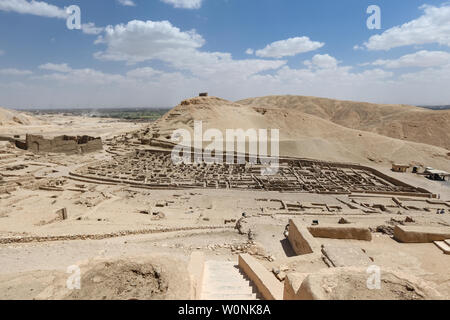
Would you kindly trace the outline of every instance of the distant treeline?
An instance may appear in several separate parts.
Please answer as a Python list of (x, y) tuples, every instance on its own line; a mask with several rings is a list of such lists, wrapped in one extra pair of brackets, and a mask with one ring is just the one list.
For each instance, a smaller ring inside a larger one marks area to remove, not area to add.
[(110, 118), (127, 120), (134, 121), (154, 121), (158, 119), (170, 110), (169, 108), (154, 109), (148, 108), (112, 108), (110, 109), (41, 109), (25, 110), (31, 113), (39, 115), (52, 114), (59, 114), (77, 116), (86, 116), (98, 118)]

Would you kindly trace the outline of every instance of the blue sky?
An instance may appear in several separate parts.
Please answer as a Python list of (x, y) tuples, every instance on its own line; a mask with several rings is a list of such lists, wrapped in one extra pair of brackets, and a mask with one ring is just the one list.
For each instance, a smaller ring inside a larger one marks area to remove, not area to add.
[[(274, 94), (294, 94), (385, 103), (428, 104), (450, 104), (450, 5), (449, 1), (383, 0), (306, 1), (292, 0), (63, 0), (58, 1), (0, 0), (0, 105), (7, 107), (152, 107), (171, 106), (202, 91), (231, 100)], [(65, 8), (75, 4), (81, 8), (82, 30), (69, 30), (66, 26), (67, 15)], [(366, 23), (370, 15), (365, 11), (371, 4), (381, 8), (381, 29), (368, 29)]]

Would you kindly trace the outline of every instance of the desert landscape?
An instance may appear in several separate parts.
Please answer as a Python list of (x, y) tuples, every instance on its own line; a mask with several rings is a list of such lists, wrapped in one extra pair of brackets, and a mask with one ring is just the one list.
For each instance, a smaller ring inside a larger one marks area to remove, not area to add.
[[(0, 299), (73, 300), (342, 300), (380, 299), (411, 300), (450, 299), (450, 149), (450, 110), (433, 110), (405, 105), (382, 105), (300, 96), (272, 96), (233, 101), (204, 94), (182, 101), (157, 120), (144, 122), (57, 113), (37, 114), (0, 108)], [(272, 175), (261, 175), (263, 164), (247, 161), (242, 164), (174, 163), (171, 157), (174, 130), (184, 129), (193, 133), (195, 121), (202, 121), (204, 129), (279, 129), (279, 171)]]

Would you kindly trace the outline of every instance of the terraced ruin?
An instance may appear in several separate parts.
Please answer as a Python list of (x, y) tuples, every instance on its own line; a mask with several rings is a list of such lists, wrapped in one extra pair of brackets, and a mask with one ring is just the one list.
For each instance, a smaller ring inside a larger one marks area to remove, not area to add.
[(273, 175), (263, 175), (264, 165), (247, 162), (243, 164), (208, 164), (204, 162), (188, 164), (176, 164), (172, 161), (170, 152), (154, 150), (137, 150), (129, 154), (115, 156), (110, 160), (87, 165), (71, 172), (71, 176), (88, 180), (127, 184), (152, 189), (183, 189), (196, 188), (219, 189), (235, 189), (327, 194), (374, 193), (409, 194), (431, 196), (429, 192), (423, 189), (413, 187), (382, 174), (374, 169), (358, 165), (346, 164), (291, 158), (281, 159), (278, 172)]

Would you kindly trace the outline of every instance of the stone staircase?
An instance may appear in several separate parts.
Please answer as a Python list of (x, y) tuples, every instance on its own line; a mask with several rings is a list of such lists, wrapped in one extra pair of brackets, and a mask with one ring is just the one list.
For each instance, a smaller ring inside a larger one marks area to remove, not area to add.
[(435, 245), (445, 254), (450, 255), (450, 240), (447, 240), (443, 241), (434, 241)]
[(221, 261), (207, 260), (205, 265), (202, 289), (201, 300), (258, 300), (259, 296), (256, 289), (241, 271), (235, 263), (226, 261)]

